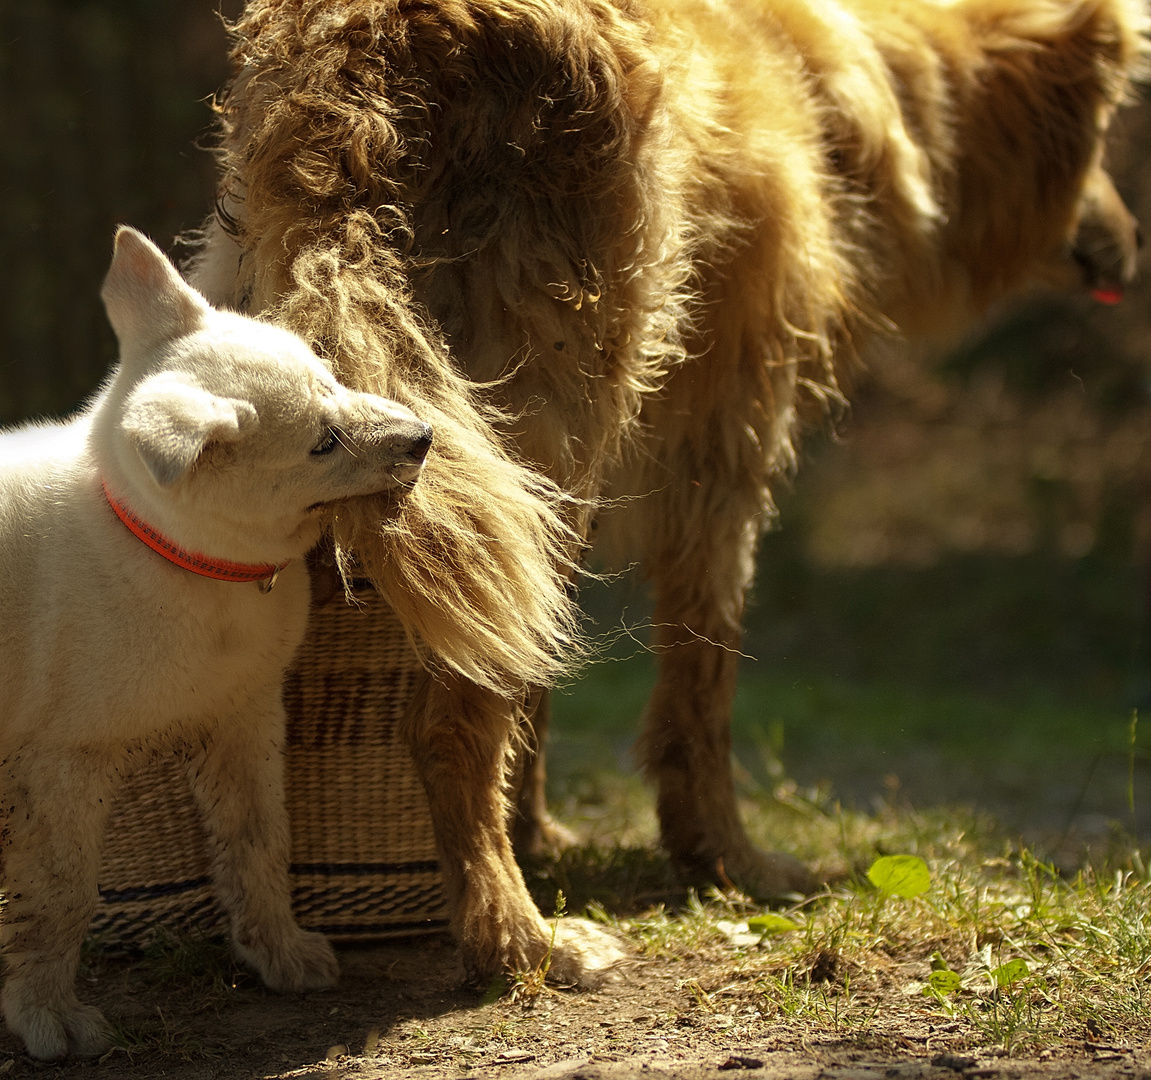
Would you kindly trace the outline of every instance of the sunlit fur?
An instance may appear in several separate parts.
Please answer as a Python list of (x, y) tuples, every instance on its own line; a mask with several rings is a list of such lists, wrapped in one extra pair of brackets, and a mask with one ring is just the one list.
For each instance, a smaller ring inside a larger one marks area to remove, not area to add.
[(436, 445), (405, 513), (381, 526), (367, 501), (342, 516), (336, 534), (400, 614), (434, 671), (408, 718), (413, 756), (427, 786), (464, 957), (477, 972), (538, 961), (548, 938), (509, 856), (499, 784), (508, 734), (524, 692), (562, 671), (573, 641), (568, 572), (593, 527), (617, 560), (637, 559), (653, 590), (660, 673), (641, 746), (647, 771), (659, 782), (663, 840), (686, 873), (727, 876), (760, 893), (804, 886), (809, 878), (796, 861), (756, 852), (745, 839), (732, 796), (728, 724), (744, 598), (776, 477), (793, 465), (798, 428), (841, 398), (845, 375), (872, 334), (947, 333), (1028, 279), (1063, 280), (1082, 205), (1123, 248), (1131, 228), (1100, 169), (1102, 136), (1142, 51), (1142, 12), (1126, 0), (665, 0), (648, 4), (618, 0), (254, 0), (235, 27), (236, 78), (223, 100), (221, 205), (190, 272), (211, 298), (280, 319), (315, 345), (347, 383), (398, 398), (435, 427)]

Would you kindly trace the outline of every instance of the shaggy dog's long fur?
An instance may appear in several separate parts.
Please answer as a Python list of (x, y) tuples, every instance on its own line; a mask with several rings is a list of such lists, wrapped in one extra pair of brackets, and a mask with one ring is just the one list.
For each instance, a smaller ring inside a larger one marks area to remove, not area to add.
[[(575, 643), (568, 582), (602, 496), (634, 495), (598, 521), (612, 551), (638, 558), (653, 590), (660, 671), (641, 746), (647, 770), (657, 780), (664, 841), (684, 871), (727, 874), (754, 892), (779, 892), (808, 882), (796, 860), (757, 852), (744, 837), (731, 789), (728, 723), (744, 599), (776, 476), (792, 466), (798, 426), (839, 396), (843, 372), (874, 333), (948, 331), (1029, 279), (1066, 280), (1077, 228), (1103, 238), (1102, 250), (1079, 258), (1090, 273), (1122, 272), (1130, 261), (1134, 229), (1100, 165), (1103, 133), (1143, 49), (1137, 0), (651, 0), (253, 0), (235, 28), (235, 80), (221, 104), (223, 177), (219, 208), (191, 274), (211, 298), (283, 321), (329, 358), (342, 380), (405, 402), (436, 429), (436, 447), (403, 515), (383, 523), (368, 501), (342, 513), (335, 536), (397, 609), (429, 665), (407, 723), (410, 745), (428, 791), (457, 931), (475, 972), (534, 965), (547, 949), (548, 933), (527, 896), (508, 845), (500, 783), (516, 712), (562, 669)], [(553, 972), (578, 975), (590, 961), (580, 934), (559, 943)], [(524, 803), (539, 818), (539, 771)]]

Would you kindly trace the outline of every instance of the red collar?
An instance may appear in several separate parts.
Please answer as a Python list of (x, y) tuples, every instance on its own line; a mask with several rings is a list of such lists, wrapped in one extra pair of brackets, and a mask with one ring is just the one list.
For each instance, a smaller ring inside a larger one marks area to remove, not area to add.
[(280, 564), (244, 564), (227, 561), (188, 551), (144, 522), (109, 491), (106, 482), (102, 479), (102, 488), (109, 505), (123, 524), (146, 545), (172, 563), (198, 575), (219, 580), (240, 583), (258, 581), (262, 591), (267, 592), (274, 586), (277, 577), (290, 560)]

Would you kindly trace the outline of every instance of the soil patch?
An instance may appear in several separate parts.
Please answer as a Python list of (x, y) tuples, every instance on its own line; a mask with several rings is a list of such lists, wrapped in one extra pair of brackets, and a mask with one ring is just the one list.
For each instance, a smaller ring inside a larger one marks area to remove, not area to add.
[(1151, 1041), (1114, 1046), (1099, 1032), (1026, 1057), (1010, 1057), (983, 1045), (970, 1025), (941, 1015), (904, 990), (903, 973), (857, 992), (840, 987), (829, 995), (829, 1013), (817, 1023), (790, 1019), (767, 1006), (754, 955), (718, 948), (680, 957), (634, 961), (613, 985), (594, 992), (549, 989), (529, 999), (486, 1001), (483, 993), (463, 986), (463, 968), (452, 941), (438, 937), (341, 950), (342, 978), (336, 989), (286, 998), (265, 992), (253, 977), (237, 970), (215, 975), (158, 976), (153, 962), (95, 958), (80, 978), (81, 999), (99, 1004), (120, 1027), (125, 1044), (100, 1061), (47, 1065), (30, 1060), (11, 1035), (0, 1036), (0, 1076), (15, 1078), (52, 1076), (64, 1080), (165, 1077), (174, 1080), (238, 1080), (251, 1077), (380, 1080), (402, 1077), (549, 1080), (792, 1078), (799, 1080), (1070, 1080), (1081, 1077), (1151, 1080)]

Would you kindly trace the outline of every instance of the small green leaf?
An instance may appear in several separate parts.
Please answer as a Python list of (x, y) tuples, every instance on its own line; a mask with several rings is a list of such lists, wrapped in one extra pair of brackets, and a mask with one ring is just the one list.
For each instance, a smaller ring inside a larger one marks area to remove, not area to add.
[(931, 955), (930, 960), (930, 966), (933, 971), (945, 971), (949, 970), (949, 965), (939, 950), (935, 950)]
[(780, 934), (799, 929), (799, 924), (783, 916), (771, 912), (763, 915), (751, 917), (747, 921), (749, 931), (759, 933), (763, 935)]
[(949, 970), (936, 970), (931, 972), (928, 981), (929, 988), (941, 996), (952, 993), (959, 989), (961, 982), (961, 976), (956, 972)]
[(920, 895), (930, 887), (930, 872), (925, 862), (917, 856), (908, 855), (882, 856), (874, 862), (867, 873), (868, 879), (879, 889), (887, 894), (909, 898)]
[(1017, 958), (990, 971), (989, 975), (998, 987), (1005, 988), (1020, 980), (1029, 974), (1029, 968), (1024, 960)]

